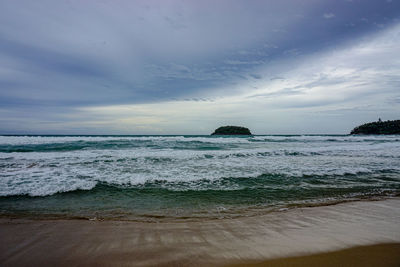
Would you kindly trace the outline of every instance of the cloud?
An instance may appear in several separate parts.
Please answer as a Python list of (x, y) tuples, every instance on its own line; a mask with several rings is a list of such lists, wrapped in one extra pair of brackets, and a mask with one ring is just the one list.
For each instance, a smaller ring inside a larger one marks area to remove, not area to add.
[[(263, 97), (271, 98), (271, 102), (266, 102), (271, 107), (307, 107), (320, 106), (326, 108), (332, 105), (343, 105), (356, 106), (370, 101), (377, 108), (389, 99), (397, 99), (400, 93), (398, 89), (400, 84), (400, 63), (392, 58), (400, 52), (398, 42), (400, 42), (400, 23), (385, 32), (360, 39), (357, 43), (327, 52), (317, 53), (310, 57), (296, 59), (288, 62), (286, 66), (281, 66), (280, 72), (286, 79), (274, 79), (264, 80), (264, 83), (247, 95), (252, 98)], [(258, 71), (267, 73), (276, 66), (271, 66)], [(398, 105), (393, 104), (391, 108), (398, 110)]]
[[(250, 81), (245, 81), (238, 87), (245, 88), (241, 92), (217, 98), (213, 101), (197, 98), (169, 101), (160, 103), (128, 105), (114, 105), (82, 108), (75, 110), (93, 118), (101, 118), (107, 129), (120, 129), (120, 125), (125, 125), (126, 132), (144, 133), (175, 134), (183, 132), (190, 134), (208, 134), (212, 129), (221, 124), (246, 124), (257, 133), (346, 133), (353, 126), (365, 120), (381, 117), (393, 120), (400, 111), (399, 95), (400, 75), (400, 63), (389, 59), (399, 53), (400, 25), (397, 25), (385, 32), (361, 39), (357, 43), (334, 50), (315, 54), (311, 57), (298, 59), (287, 62), (286, 71), (281, 70), (286, 79), (262, 79), (263, 85), (257, 88), (252, 87)], [(264, 68), (264, 72), (268, 73), (270, 69)], [(308, 128), (300, 128), (303, 123)]]
[(325, 19), (331, 19), (335, 17), (335, 14), (331, 13), (324, 13), (323, 16)]
[[(219, 1), (183, 2), (172, 0), (161, 4), (157, 1), (88, 1), (82, 2), (41, 0), (43, 1), (4, 1), (0, 10), (0, 107), (0, 132), (15, 132), (32, 131), (96, 133), (106, 127), (109, 132), (120, 133), (137, 116), (141, 131), (156, 129), (166, 132), (186, 128), (179, 121), (179, 112), (189, 114), (201, 122), (187, 127), (197, 129), (213, 122), (213, 112), (220, 114), (218, 122), (234, 122), (239, 119), (248, 120), (257, 111), (273, 114), (272, 109), (319, 107), (365, 99), (374, 94), (381, 104), (395, 94), (394, 89), (398, 80), (395, 56), (398, 52), (389, 37), (398, 40), (395, 30), (389, 33), (400, 14), (400, 4), (396, 1), (384, 6), (380, 1), (368, 1), (356, 9), (357, 1), (281, 1), (267, 4), (263, 1)], [(95, 107), (139, 106), (148, 113), (118, 120), (124, 114), (106, 116)], [(153, 109), (175, 108), (179, 111), (172, 116), (153, 114)], [(321, 20), (321, 14), (331, 17), (340, 13), (335, 19)], [(191, 103), (196, 107), (196, 112), (187, 112)], [(385, 33), (385, 41), (378, 41), (378, 35)], [(236, 114), (235, 109), (248, 110), (243, 114)], [(335, 92), (334, 96), (325, 97), (329, 92)], [(378, 87), (385, 88), (378, 91), (372, 89)], [(146, 121), (147, 115), (154, 119)], [(370, 45), (376, 40), (377, 46)]]

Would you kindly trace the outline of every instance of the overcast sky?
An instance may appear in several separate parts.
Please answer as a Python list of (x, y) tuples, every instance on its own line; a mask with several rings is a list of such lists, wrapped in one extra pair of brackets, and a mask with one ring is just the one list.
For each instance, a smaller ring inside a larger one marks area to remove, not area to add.
[(209, 134), (220, 125), (239, 125), (248, 127), (256, 134), (347, 133), (358, 124), (377, 120), (400, 119), (400, 0), (353, 0), (207, 1), (132, 1), (106, 0), (92, 1), (0, 0), (0, 134)]

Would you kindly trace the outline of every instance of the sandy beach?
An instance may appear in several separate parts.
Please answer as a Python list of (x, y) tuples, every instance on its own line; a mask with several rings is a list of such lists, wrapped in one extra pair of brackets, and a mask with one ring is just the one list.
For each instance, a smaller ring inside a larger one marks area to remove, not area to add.
[(303, 266), (312, 267), (318, 267), (322, 266), (327, 267), (343, 266), (354, 267), (371, 267), (378, 266), (395, 267), (399, 266), (400, 258), (400, 243), (391, 243), (389, 244), (382, 244), (356, 247), (332, 252), (321, 253), (309, 255), (293, 257), (275, 259), (258, 262), (253, 262), (249, 261), (238, 264), (229, 265), (232, 267), (246, 266), (257, 267), (266, 266), (277, 267), (299, 267)]
[[(126, 221), (49, 220), (0, 219), (0, 265), (5, 266), (160, 266), (218, 266), (242, 264), (257, 264), (254, 266), (297, 266), (312, 265), (308, 260), (317, 258), (317, 262), (340, 262), (340, 254), (345, 262), (353, 264), (356, 257), (372, 257), (367, 262), (371, 264), (382, 258), (382, 266), (395, 266), (400, 263), (399, 250), (400, 236), (400, 198), (395, 198), (379, 201), (364, 201), (344, 203), (336, 205), (293, 209), (259, 216), (234, 219), (210, 220), (196, 222), (150, 223)], [(288, 258), (341, 250), (355, 247), (359, 248), (343, 251), (338, 254), (320, 254), (316, 256), (290, 259)], [(367, 246), (376, 244), (387, 244), (378, 246)], [(273, 260), (287, 258), (283, 260)]]

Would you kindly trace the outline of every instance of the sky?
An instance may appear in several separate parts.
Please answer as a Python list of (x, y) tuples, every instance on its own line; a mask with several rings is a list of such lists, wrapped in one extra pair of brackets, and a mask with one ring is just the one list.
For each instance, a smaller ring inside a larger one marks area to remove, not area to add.
[(347, 134), (357, 125), (371, 121), (400, 119), (400, 0), (291, 0), (269, 1), (204, 0), (200, 1), (158, 0), (135, 1), (107, 0), (56, 0), (0, 0), (0, 134), (210, 134), (216, 127), (224, 125), (236, 125), (248, 127), (255, 134)]

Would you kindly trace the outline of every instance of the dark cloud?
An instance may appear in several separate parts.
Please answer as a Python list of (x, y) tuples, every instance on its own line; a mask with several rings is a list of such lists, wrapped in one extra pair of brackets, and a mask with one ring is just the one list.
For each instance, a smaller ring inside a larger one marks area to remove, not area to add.
[[(163, 2), (155, 1), (57, 1), (41, 0), (37, 1), (3, 1), (0, 10), (0, 105), (13, 111), (21, 117), (30, 112), (36, 114), (39, 107), (50, 107), (53, 114), (65, 114), (66, 110), (89, 106), (148, 103), (167, 101), (171, 99), (189, 99), (196, 102), (237, 93), (243, 81), (249, 82), (247, 88), (252, 88), (265, 80), (276, 81), (283, 79), (278, 71), (280, 65), (289, 62), (297, 63), (296, 58), (306, 59), (310, 55), (324, 51), (328, 51), (382, 31), (397, 23), (400, 16), (400, 1), (321, 1), (307, 0), (259, 1), (198, 1), (184, 2), (171, 0)], [(341, 83), (345, 80), (320, 78), (302, 86), (310, 88)], [(298, 94), (296, 90), (282, 90), (279, 94)], [(264, 67), (273, 68), (277, 70), (266, 72), (259, 71)], [(265, 94), (271, 97), (276, 93)]]

